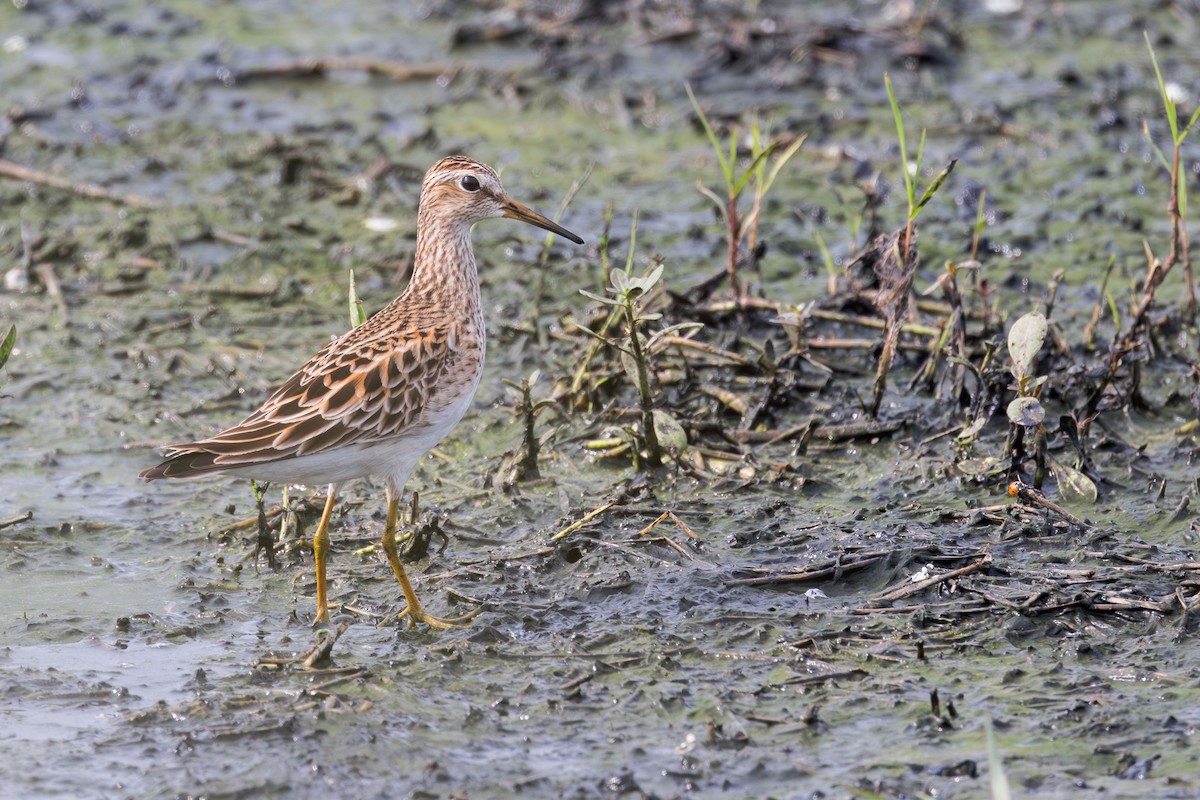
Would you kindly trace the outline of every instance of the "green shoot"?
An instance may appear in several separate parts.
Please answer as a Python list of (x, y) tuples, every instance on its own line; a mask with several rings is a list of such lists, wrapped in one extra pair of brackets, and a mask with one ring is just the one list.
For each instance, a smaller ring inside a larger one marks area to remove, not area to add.
[(1169, 92), (1157, 61), (1155, 52), (1151, 44), (1148, 33), (1144, 31), (1144, 36), (1156, 76), (1171, 132), (1173, 143), (1182, 143), (1187, 136), (1200, 115), (1200, 106), (1194, 111), (1186, 126), (1181, 131), (1178, 125), (1178, 120), (1176, 104)]
[(353, 270), (350, 270), (349, 277), (348, 302), (349, 307), (350, 327), (353, 328), (365, 322), (367, 318), (364, 307), (359, 298), (356, 291), (355, 279)]
[[(1177, 105), (1168, 88), (1162, 74), (1153, 48), (1150, 42), (1148, 33), (1144, 31), (1144, 36), (1156, 76), (1161, 99), (1165, 110), (1173, 144), (1177, 149), (1187, 137), (1200, 115), (1200, 106), (1194, 111), (1185, 128), (1179, 129)], [(1151, 140), (1148, 125), (1144, 124), (1143, 128), (1145, 136), (1165, 169), (1170, 173), (1178, 172), (1178, 162), (1173, 168), (1161, 149)], [(1186, 181), (1178, 181), (1178, 203), (1180, 215), (1185, 217), (1187, 209), (1187, 192)]]
[[(1180, 127), (1177, 104), (1160, 68), (1148, 33), (1143, 33), (1146, 42), (1171, 136), (1172, 153), (1170, 159), (1151, 138), (1148, 120), (1143, 122), (1143, 133), (1169, 176), (1169, 191), (1167, 207), (1171, 223), (1171, 240), (1168, 254), (1161, 263), (1149, 258), (1149, 272), (1145, 280), (1141, 295), (1130, 313), (1131, 329), (1125, 340), (1130, 345), (1147, 327), (1149, 313), (1154, 301), (1156, 291), (1175, 264), (1182, 264), (1187, 290), (1187, 314), (1194, 317), (1197, 304), (1186, 223), (1187, 203), (1187, 182), (1183, 176), (1182, 144), (1200, 116), (1200, 106), (1195, 110), (1185, 126)], [(1149, 244), (1146, 248), (1149, 255)]]
[(915, 213), (915, 175), (919, 175), (925, 139), (924, 129), (922, 133), (921, 144), (917, 154), (915, 165), (910, 170), (903, 120), (889, 74), (885, 73), (884, 79), (890, 105), (895, 123), (900, 151), (902, 172), (904, 180), (909, 211), (910, 221)]
[(4, 366), (11, 354), (15, 346), (16, 338), (16, 325), (11, 325), (8, 332), (0, 343), (0, 367)]
[(951, 161), (929, 184), (919, 199), (917, 197), (917, 180), (920, 175), (926, 139), (926, 133), (923, 128), (915, 159), (910, 166), (905, 134), (905, 130), (901, 112), (889, 75), (885, 73), (885, 83), (890, 105), (896, 126), (908, 207), (908, 220), (910, 224), (944, 182), (956, 165), (956, 160)]
[(653, 467), (661, 466), (668, 456), (678, 456), (687, 443), (682, 427), (666, 412), (655, 409), (650, 376), (652, 371), (649, 358), (654, 346), (664, 337), (685, 329), (700, 327), (699, 323), (683, 323), (670, 326), (647, 337), (645, 332), (646, 324), (661, 319), (662, 314), (646, 312), (641, 301), (660, 281), (665, 267), (660, 263), (644, 276), (634, 276), (633, 269), (637, 224), (636, 211), (631, 226), (629, 249), (624, 269), (612, 269), (606, 296), (580, 289), (584, 296), (614, 309), (614, 313), (624, 317), (629, 335), (625, 340), (617, 340), (583, 327), (579, 329), (620, 353), (625, 368), (636, 388), (640, 399), (641, 419), (647, 462)]
[(986, 190), (980, 192), (977, 208), (976, 217), (972, 232), (972, 240), (970, 250), (970, 259), (975, 261), (978, 257), (978, 251), (981, 237), (983, 232), (987, 226), (987, 220), (985, 210), (986, 199), (987, 195)]
[[(798, 137), (774, 161), (769, 170), (766, 165), (778, 143), (765, 144), (756, 118), (751, 117), (749, 125), (751, 136), (751, 162), (739, 175), (737, 171), (738, 138), (735, 132), (730, 132), (728, 151), (717, 135), (690, 86), (685, 84), (686, 92), (720, 166), (725, 188), (724, 198), (698, 182), (697, 190), (715, 204), (727, 229), (727, 262), (726, 269), (731, 288), (735, 297), (742, 297), (742, 287), (738, 275), (739, 255), (742, 242), (748, 242), (748, 249), (753, 252), (757, 238), (757, 230), (764, 198), (782, 169), (804, 142), (804, 137)], [(744, 220), (739, 216), (739, 197), (751, 180), (755, 182), (753, 207)]]
[(823, 237), (818, 230), (814, 229), (814, 237), (825, 267), (827, 278), (827, 291), (830, 296), (836, 295), (837, 291), (837, 281), (839, 270), (835, 261)]

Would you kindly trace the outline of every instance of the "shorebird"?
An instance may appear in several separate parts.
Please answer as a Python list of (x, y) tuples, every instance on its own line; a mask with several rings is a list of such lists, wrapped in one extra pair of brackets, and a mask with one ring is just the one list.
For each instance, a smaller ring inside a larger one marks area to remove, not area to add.
[(143, 480), (196, 477), (218, 473), (272, 482), (329, 486), (325, 505), (313, 542), (316, 570), (317, 622), (329, 621), (326, 579), (330, 520), (339, 486), (354, 477), (379, 476), (386, 481), (387, 516), (382, 539), (383, 549), (408, 604), (398, 617), (440, 628), (456, 627), (478, 613), (443, 619), (425, 612), (399, 559), (396, 541), (400, 505), (408, 477), (421, 458), (450, 432), (468, 409), (480, 380), (485, 354), (485, 330), (477, 269), (470, 238), (472, 224), (488, 218), (505, 217), (529, 223), (583, 245), (583, 239), (509, 197), (492, 167), (462, 155), (440, 159), (425, 175), (420, 194), (413, 273), (407, 288), (381, 311), (325, 346), (241, 423), (203, 440), (168, 446), (165, 461), (139, 474)]

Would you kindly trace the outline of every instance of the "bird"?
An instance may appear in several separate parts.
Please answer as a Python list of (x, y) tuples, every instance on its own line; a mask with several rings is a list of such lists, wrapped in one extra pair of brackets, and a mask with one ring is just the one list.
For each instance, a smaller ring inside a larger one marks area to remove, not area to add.
[(443, 629), (462, 626), (479, 611), (446, 619), (429, 614), (420, 602), (398, 556), (396, 538), (400, 507), (408, 478), (418, 462), (456, 426), (472, 402), (482, 373), (487, 342), (477, 267), (471, 241), (471, 227), (481, 220), (504, 217), (528, 223), (582, 245), (584, 240), (552, 220), (511, 199), (494, 169), (473, 158), (457, 155), (438, 160), (424, 175), (418, 206), (415, 256), (410, 282), (396, 298), (366, 321), (332, 340), (280, 386), (243, 421), (205, 439), (166, 446), (162, 462), (139, 473), (144, 481), (223, 474), (262, 481), (327, 487), (325, 505), (312, 543), (316, 572), (316, 624), (329, 622), (326, 570), (330, 545), (329, 525), (338, 490), (346, 481), (372, 475), (383, 479), (386, 489), (387, 513), (381, 544), (407, 604), (396, 619)]

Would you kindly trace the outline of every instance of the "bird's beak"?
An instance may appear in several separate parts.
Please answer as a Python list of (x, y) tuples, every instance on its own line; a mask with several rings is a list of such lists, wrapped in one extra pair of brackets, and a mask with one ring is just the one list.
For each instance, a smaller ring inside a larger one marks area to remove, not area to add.
[(536, 226), (552, 232), (578, 244), (584, 244), (583, 239), (549, 219), (510, 198), (505, 198), (503, 202), (503, 217), (519, 220)]

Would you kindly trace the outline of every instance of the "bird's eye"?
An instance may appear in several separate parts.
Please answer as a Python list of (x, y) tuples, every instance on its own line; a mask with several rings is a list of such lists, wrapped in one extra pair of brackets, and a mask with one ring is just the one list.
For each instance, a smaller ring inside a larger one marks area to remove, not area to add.
[(479, 180), (473, 175), (467, 175), (462, 178), (460, 184), (463, 189), (469, 192), (476, 192), (480, 190), (481, 186)]

